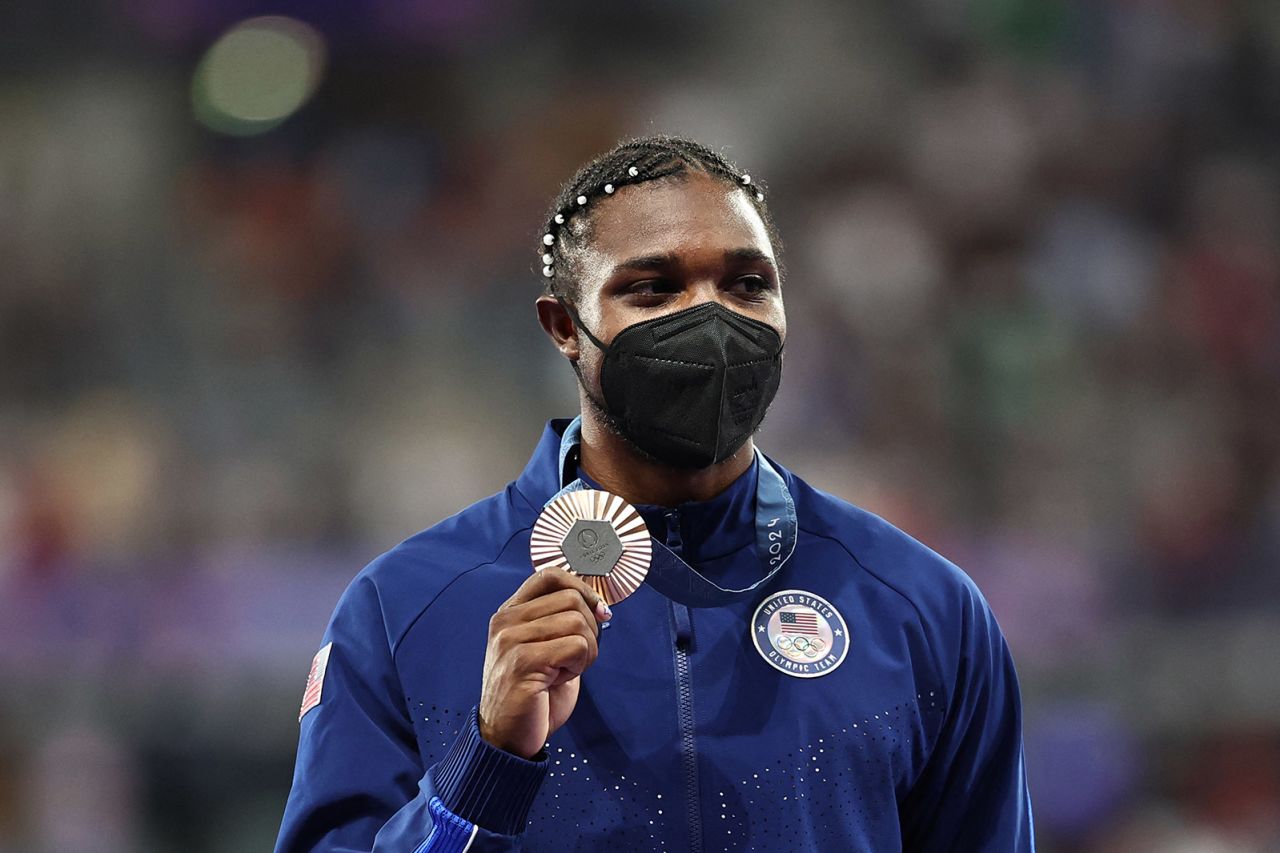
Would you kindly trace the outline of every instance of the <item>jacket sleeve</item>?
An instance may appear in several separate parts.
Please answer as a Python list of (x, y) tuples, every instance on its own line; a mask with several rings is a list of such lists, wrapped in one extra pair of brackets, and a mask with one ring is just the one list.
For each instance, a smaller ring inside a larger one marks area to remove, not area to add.
[(424, 769), (373, 582), (362, 574), (341, 599), (323, 640), (332, 644), (319, 690), (319, 703), (303, 715), (293, 782), (275, 849), (277, 853), (442, 853), (518, 851), (528, 813), (547, 770), (545, 755), (532, 762), (493, 747), (481, 739), (474, 710), (443, 760)]
[(959, 658), (954, 688), (947, 712), (925, 767), (903, 803), (900, 816), (904, 850), (927, 852), (948, 850), (1000, 853), (1034, 851), (1031, 804), (1024, 768), (1021, 710), (1018, 682), (1009, 648), (985, 600), (974, 586), (967, 584), (960, 622)]

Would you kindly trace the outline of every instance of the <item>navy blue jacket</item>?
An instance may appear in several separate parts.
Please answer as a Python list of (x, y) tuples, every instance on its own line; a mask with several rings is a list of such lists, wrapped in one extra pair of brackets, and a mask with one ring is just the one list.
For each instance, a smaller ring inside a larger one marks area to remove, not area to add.
[[(576, 473), (562, 471), (559, 449), (566, 421), (551, 422), (526, 470), (512, 485), (382, 554), (356, 577), (338, 604), (324, 637), (328, 658), (316, 705), (303, 715), (295, 774), (276, 851), (333, 851), (657, 851), (1033, 851), (1031, 808), (1024, 774), (1019, 690), (1009, 649), (985, 600), (964, 572), (884, 521), (818, 490), (777, 466), (794, 500), (799, 532), (793, 556), (757, 596), (719, 607), (688, 609), (646, 585), (615, 607), (613, 621), (601, 632), (599, 660), (582, 676), (581, 696), (567, 724), (551, 736), (543, 760), (530, 761), (494, 748), (479, 738), (476, 718), (489, 618), (530, 574), (529, 533), (545, 502)], [(753, 516), (759, 462), (715, 500), (668, 509), (640, 507), (654, 538), (672, 545), (689, 564), (726, 587), (746, 587), (762, 575)], [(768, 663), (753, 634), (765, 632), (757, 607), (783, 589), (810, 593), (830, 605), (828, 624), (847, 627), (844, 658), (817, 677), (798, 677)]]

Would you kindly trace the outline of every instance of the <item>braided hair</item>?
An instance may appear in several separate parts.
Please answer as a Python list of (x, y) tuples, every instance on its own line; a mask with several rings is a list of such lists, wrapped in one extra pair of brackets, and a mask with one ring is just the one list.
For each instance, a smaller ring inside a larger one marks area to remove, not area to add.
[(591, 203), (614, 194), (620, 187), (684, 175), (692, 170), (702, 172), (744, 191), (763, 223), (776, 253), (781, 251), (781, 245), (761, 186), (720, 153), (689, 139), (666, 135), (654, 135), (623, 142), (584, 165), (560, 191), (549, 211), (539, 250), (545, 293), (574, 301), (578, 297), (576, 276), (571, 273), (573, 251), (589, 234)]

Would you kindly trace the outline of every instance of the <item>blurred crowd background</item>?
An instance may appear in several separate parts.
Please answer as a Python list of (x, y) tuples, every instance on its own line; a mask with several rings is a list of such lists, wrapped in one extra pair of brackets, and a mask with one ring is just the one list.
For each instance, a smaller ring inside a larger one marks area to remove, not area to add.
[(1010, 639), (1024, 684), (1027, 763), (1044, 852), (1280, 850), (1280, 5), (1271, 0), (918, 0), (807, 3), (446, 0), (251, 3), (247, 0), (55, 1), (0, 5), (0, 851), (250, 851), (270, 848), (290, 781), (302, 682), (330, 611), (349, 578), (377, 553), (513, 479), (548, 418), (574, 412), (574, 379), (536, 325), (537, 249), (546, 204), (579, 163), (628, 134), (683, 132), (722, 149), (766, 184), (785, 244), (790, 335), (784, 384), (759, 443), (808, 480), (881, 514), (961, 564), (982, 585)]

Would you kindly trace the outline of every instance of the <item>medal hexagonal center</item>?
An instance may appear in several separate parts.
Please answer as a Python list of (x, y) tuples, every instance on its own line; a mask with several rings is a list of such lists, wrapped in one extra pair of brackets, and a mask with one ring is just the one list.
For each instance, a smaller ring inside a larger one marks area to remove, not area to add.
[(623, 554), (624, 549), (612, 525), (608, 521), (580, 519), (572, 527), (561, 543), (561, 549), (573, 572), (586, 576), (604, 576), (609, 574)]

